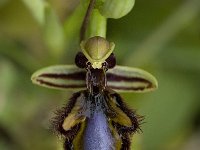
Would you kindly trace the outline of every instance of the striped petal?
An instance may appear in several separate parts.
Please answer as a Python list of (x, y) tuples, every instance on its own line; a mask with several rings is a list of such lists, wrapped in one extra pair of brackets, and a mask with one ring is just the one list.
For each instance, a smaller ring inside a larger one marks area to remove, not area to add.
[[(85, 82), (86, 75), (86, 71), (83, 69), (78, 68), (74, 65), (55, 65), (57, 66), (52, 66), (41, 69), (37, 71), (32, 75), (31, 79), (33, 83), (42, 86), (50, 88), (59, 89), (65, 90), (68, 89), (75, 91), (81, 90), (86, 88), (86, 80)], [(106, 74), (107, 78), (108, 86), (109, 87), (117, 92), (144, 92), (151, 91), (157, 88), (158, 84), (157, 85), (157, 81), (154, 76), (153, 76), (149, 73), (143, 70), (136, 68), (121, 66), (116, 66), (115, 68), (111, 69), (108, 70)]]
[(116, 66), (115, 68), (108, 70), (107, 75), (108, 86), (112, 89), (118, 92), (144, 92), (151, 91), (157, 88), (159, 86), (155, 77), (149, 73), (143, 70), (136, 68), (121, 66)]
[(31, 79), (33, 83), (38, 85), (50, 88), (59, 89), (63, 90), (66, 89), (76, 90), (81, 90), (86, 88), (85, 77), (86, 72), (84, 71), (86, 70), (78, 68), (74, 65), (55, 65), (57, 66), (52, 66), (44, 68), (41, 69), (37, 71), (32, 75)]

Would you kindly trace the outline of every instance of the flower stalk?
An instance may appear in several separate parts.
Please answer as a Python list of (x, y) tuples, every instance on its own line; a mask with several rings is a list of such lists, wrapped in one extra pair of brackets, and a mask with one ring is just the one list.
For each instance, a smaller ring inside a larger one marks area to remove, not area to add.
[(85, 39), (85, 35), (89, 22), (91, 14), (95, 5), (96, 0), (90, 0), (90, 2), (87, 10), (82, 24), (80, 31), (80, 42)]

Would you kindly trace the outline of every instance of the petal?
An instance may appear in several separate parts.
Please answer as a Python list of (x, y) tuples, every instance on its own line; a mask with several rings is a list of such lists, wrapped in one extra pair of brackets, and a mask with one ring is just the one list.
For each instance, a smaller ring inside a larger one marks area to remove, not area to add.
[(85, 78), (86, 74), (85, 70), (79, 68), (74, 65), (55, 65), (57, 66), (52, 66), (44, 68), (41, 69), (37, 71), (32, 75), (31, 79), (33, 83), (38, 85), (50, 88), (59, 89), (66, 89), (81, 90), (86, 88)]
[(108, 87), (118, 92), (145, 92), (154, 90), (159, 86), (155, 77), (149, 73), (141, 69), (123, 66), (116, 66), (115, 68), (108, 70), (107, 75), (107, 81)]
[(114, 113), (115, 111), (116, 116), (112, 118), (112, 122), (113, 120), (114, 122), (124, 126), (131, 127), (132, 125), (132, 123), (130, 119), (124, 111), (123, 113), (123, 111), (119, 106), (118, 108), (117, 103), (115, 99), (113, 99), (110, 95), (109, 98), (108, 102), (111, 110), (113, 110)]
[[(80, 123), (84, 122), (86, 118), (87, 117), (83, 114), (82, 113), (83, 110), (84, 112), (83, 108), (84, 110), (85, 101), (85, 97), (84, 93), (81, 93), (79, 97), (77, 97), (76, 102), (73, 107), (70, 113), (68, 114), (67, 115), (63, 121), (62, 126), (62, 128), (66, 131), (71, 130), (72, 128)], [(70, 105), (66, 106), (69, 107), (69, 106)]]

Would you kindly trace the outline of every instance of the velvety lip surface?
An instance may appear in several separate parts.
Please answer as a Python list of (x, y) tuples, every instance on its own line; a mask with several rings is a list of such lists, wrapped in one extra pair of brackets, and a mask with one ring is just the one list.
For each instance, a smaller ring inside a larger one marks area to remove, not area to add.
[(87, 126), (85, 130), (84, 139), (84, 150), (114, 150), (114, 139), (113, 139), (109, 128), (108, 125), (106, 117), (103, 111), (96, 111), (98, 112), (94, 112), (94, 114), (90, 117), (87, 120)]

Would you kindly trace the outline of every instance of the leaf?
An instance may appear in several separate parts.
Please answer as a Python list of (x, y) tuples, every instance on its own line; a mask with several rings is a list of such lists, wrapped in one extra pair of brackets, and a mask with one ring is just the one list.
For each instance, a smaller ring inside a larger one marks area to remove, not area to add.
[(22, 0), (30, 10), (32, 14), (41, 26), (42, 25), (43, 25), (45, 21), (45, 12), (46, 2), (42, 0)]
[(47, 46), (50, 51), (51, 57), (52, 55), (55, 59), (60, 58), (65, 47), (65, 40), (64, 29), (58, 18), (49, 3), (42, 0), (33, 0), (35, 1), (27, 0), (23, 0), (23, 1), (27, 6), (30, 10), (32, 14), (43, 29), (44, 33), (44, 39)]
[(45, 15), (44, 32), (44, 37), (46, 44), (48, 47), (52, 56), (55, 58), (59, 58), (61, 57), (63, 53), (62, 53), (65, 48), (65, 40), (64, 29), (60, 22), (59, 22), (58, 18), (55, 13), (53, 9), (52, 9), (50, 5), (47, 5), (45, 9)]

